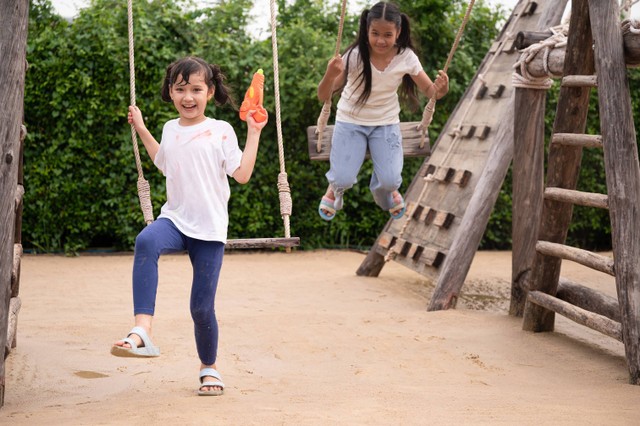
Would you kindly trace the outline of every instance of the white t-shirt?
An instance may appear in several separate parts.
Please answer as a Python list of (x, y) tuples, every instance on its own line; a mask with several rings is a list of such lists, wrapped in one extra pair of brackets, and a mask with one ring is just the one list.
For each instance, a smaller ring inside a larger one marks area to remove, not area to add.
[(336, 120), (361, 125), (385, 125), (399, 123), (400, 106), (397, 92), (405, 73), (415, 77), (423, 69), (418, 57), (413, 50), (407, 48), (401, 53), (395, 56), (385, 70), (378, 70), (372, 65), (372, 79), (371, 92), (365, 104), (358, 105), (357, 101), (364, 89), (364, 81), (359, 76), (362, 71), (362, 66), (358, 47), (354, 47), (350, 56), (348, 52), (343, 55), (348, 61), (349, 70), (346, 83), (337, 106)]
[(228, 223), (228, 204), (230, 189), (227, 175), (231, 176), (240, 165), (242, 155), (235, 132), (230, 124), (224, 121), (208, 118), (201, 123), (191, 126), (180, 126), (178, 119), (170, 120), (164, 125), (160, 147), (154, 162), (166, 177), (167, 202), (163, 205), (159, 217), (169, 218), (183, 234), (201, 240), (226, 242)]

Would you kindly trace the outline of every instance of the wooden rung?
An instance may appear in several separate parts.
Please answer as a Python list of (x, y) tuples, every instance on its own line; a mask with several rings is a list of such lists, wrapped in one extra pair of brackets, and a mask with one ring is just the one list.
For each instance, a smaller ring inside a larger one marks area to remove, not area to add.
[(491, 130), (491, 129), (489, 126), (485, 125), (481, 127), (480, 130), (477, 135), (478, 139), (485, 140), (488, 136)]
[(474, 135), (476, 130), (476, 126), (470, 125), (468, 126), (463, 126), (461, 129), (461, 137), (464, 138), (472, 138)]
[(25, 191), (23, 185), (19, 184), (18, 185), (16, 190), (15, 199), (15, 210), (17, 211), (22, 204)]
[(471, 171), (459, 169), (461, 170), (456, 170), (452, 179), (452, 182), (460, 186), (461, 187), (465, 187), (468, 183), (472, 174)]
[(21, 301), (19, 297), (12, 297), (10, 301), (7, 322), (7, 337), (5, 346), (5, 350), (3, 356), (5, 357), (12, 349), (16, 347), (17, 341), (17, 328), (18, 316), (21, 306)]
[(617, 322), (621, 322), (621, 314), (619, 308), (619, 304), (617, 299), (601, 292), (574, 282), (564, 277), (560, 277), (556, 297), (573, 305), (606, 317)]
[(566, 87), (597, 87), (597, 75), (571, 75), (563, 77), (562, 81), (561, 86)]
[(439, 211), (441, 212), (437, 212), (433, 221), (434, 225), (442, 228), (447, 229), (451, 226), (455, 217), (454, 215), (448, 212)]
[(446, 182), (450, 181), (453, 176), (455, 172), (455, 170), (451, 168), (447, 167), (437, 167), (436, 170), (435, 174), (433, 174), (433, 178), (438, 181), (441, 182)]
[(406, 255), (406, 257), (410, 258), (414, 258), (415, 257), (417, 252), (420, 248), (421, 247), (416, 244), (411, 244), (411, 246), (408, 251)]
[(228, 250), (241, 249), (271, 248), (285, 248), (296, 247), (300, 245), (300, 241), (299, 237), (291, 237), (289, 238), (267, 238), (245, 239), (234, 239), (228, 240), (224, 248)]
[[(403, 153), (404, 157), (427, 157), (431, 152), (429, 138), (427, 133), (423, 136), (423, 131), (417, 128), (421, 122), (406, 122), (400, 124), (400, 129), (402, 136)], [(320, 152), (317, 151), (317, 145), (318, 135), (316, 132), (317, 126), (311, 126), (307, 128), (308, 148), (310, 160), (328, 161), (329, 159), (331, 144), (331, 139), (333, 132), (334, 125), (325, 126)], [(370, 158), (368, 151), (365, 158)]]
[(483, 98), (486, 94), (488, 90), (488, 88), (484, 82), (482, 82), (482, 84), (480, 88), (478, 90), (476, 94), (476, 99), (479, 100)]
[(537, 241), (536, 246), (536, 251), (544, 255), (552, 256), (572, 261), (610, 275), (615, 277), (614, 268), (614, 262), (611, 258), (593, 253), (585, 250), (561, 244), (544, 241)]
[(435, 267), (439, 267), (443, 260), (445, 256), (442, 252), (429, 248), (423, 248), (423, 250), (418, 261), (427, 265)]
[(496, 53), (499, 49), (502, 42), (500, 41), (495, 41), (491, 46), (488, 53)]
[(491, 90), (489, 94), (492, 98), (496, 98), (496, 99), (501, 97), (505, 90), (505, 85), (499, 84), (499, 85), (495, 87)]
[(18, 296), (19, 287), (20, 269), (23, 252), (23, 248), (21, 244), (14, 244), (13, 255), (13, 262), (11, 276), (11, 296), (14, 297)]
[(391, 233), (385, 232), (383, 233), (382, 233), (377, 242), (377, 244), (381, 247), (385, 249), (389, 249), (393, 244), (395, 244), (396, 237), (394, 237)]
[(544, 198), (547, 199), (562, 202), (575, 204), (583, 206), (607, 209), (609, 208), (608, 203), (608, 196), (605, 194), (584, 192), (575, 190), (563, 189), (564, 188), (547, 187), (544, 192)]
[(567, 133), (557, 133), (552, 136), (551, 143), (566, 145), (571, 146), (580, 146), (588, 148), (603, 148), (602, 135), (575, 134)]
[(528, 301), (562, 315), (580, 324), (602, 333), (617, 340), (622, 342), (622, 333), (621, 324), (601, 315), (596, 314), (570, 304), (540, 291), (530, 291), (527, 297)]
[(502, 51), (505, 53), (512, 53), (516, 51), (516, 39), (514, 38), (512, 39), (508, 39), (505, 43)]
[(522, 15), (524, 16), (533, 15), (536, 10), (538, 5), (537, 2), (533, 1), (529, 1), (526, 5)]

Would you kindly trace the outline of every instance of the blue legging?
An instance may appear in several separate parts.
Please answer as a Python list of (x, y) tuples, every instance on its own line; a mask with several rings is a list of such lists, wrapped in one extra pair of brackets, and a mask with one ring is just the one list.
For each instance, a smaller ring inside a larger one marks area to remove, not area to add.
[(138, 234), (135, 244), (133, 275), (133, 293), (134, 315), (141, 314), (154, 315), (155, 305), (158, 283), (158, 260), (160, 255), (187, 250), (193, 269), (193, 277), (190, 300), (190, 310), (193, 321), (197, 350), (201, 362), (206, 365), (214, 364), (217, 356), (218, 338), (218, 326), (214, 306), (218, 280), (224, 253), (224, 243), (217, 241), (203, 241), (186, 236), (168, 219), (160, 218), (147, 226)]

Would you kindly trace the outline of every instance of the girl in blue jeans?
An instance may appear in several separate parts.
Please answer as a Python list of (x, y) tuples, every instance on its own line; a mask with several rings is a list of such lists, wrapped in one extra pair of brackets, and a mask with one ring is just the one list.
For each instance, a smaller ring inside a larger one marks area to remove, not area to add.
[(329, 184), (317, 211), (324, 220), (333, 220), (337, 211), (343, 208), (343, 193), (357, 182), (357, 175), (363, 163), (368, 148), (373, 164), (370, 188), (375, 202), (395, 219), (402, 217), (405, 211), (404, 200), (398, 190), (402, 182), (403, 155), (399, 116), (400, 108), (398, 93), (399, 87), (401, 98), (414, 108), (418, 106), (417, 90), (430, 99), (434, 94), (439, 99), (448, 92), (448, 76), (441, 70), (434, 83), (425, 73), (417, 56), (411, 39), (409, 18), (393, 3), (379, 2), (370, 9), (365, 9), (360, 16), (359, 30), (356, 40), (348, 47), (343, 55), (332, 58), (318, 87), (318, 98), (325, 103), (335, 92), (342, 90), (338, 104), (330, 155), (330, 169), (326, 174)]
[(205, 109), (212, 97), (218, 105), (233, 104), (219, 67), (196, 57), (187, 57), (170, 64), (167, 68), (161, 94), (164, 101), (172, 102), (180, 116), (164, 124), (161, 143), (157, 142), (145, 126), (140, 110), (134, 106), (129, 107), (128, 120), (135, 128), (153, 162), (165, 174), (167, 199), (157, 220), (147, 226), (136, 238), (133, 272), (134, 327), (125, 338), (114, 343), (111, 352), (115, 356), (136, 357), (156, 357), (161, 353), (151, 340), (151, 335), (158, 281), (158, 258), (163, 254), (187, 250), (193, 268), (190, 307), (200, 365), (200, 380), (199, 395), (222, 395), (224, 386), (215, 364), (218, 344), (218, 326), (214, 307), (216, 290), (227, 236), (228, 220), (227, 207), (230, 191), (227, 175), (242, 184), (248, 182), (254, 169), (261, 131), (268, 121), (256, 122), (252, 116), (255, 111), (249, 111), (247, 121), (248, 128), (244, 152), (240, 149), (235, 132), (228, 122), (205, 117)]

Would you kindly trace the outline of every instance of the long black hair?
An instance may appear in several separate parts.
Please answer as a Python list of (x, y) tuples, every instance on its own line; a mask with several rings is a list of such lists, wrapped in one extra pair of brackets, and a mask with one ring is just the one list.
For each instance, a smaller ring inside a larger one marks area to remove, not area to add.
[[(356, 39), (346, 50), (346, 62), (345, 75), (348, 75), (349, 69), (349, 57), (353, 51), (353, 48), (357, 46), (360, 54), (360, 58), (362, 65), (362, 71), (357, 78), (360, 80), (357, 87), (364, 85), (363, 90), (357, 101), (357, 104), (365, 104), (371, 92), (372, 76), (368, 39), (368, 30), (373, 20), (383, 20), (394, 23), (399, 32), (396, 45), (398, 54), (403, 52), (407, 48), (416, 51), (411, 38), (410, 23), (408, 16), (400, 11), (399, 7), (396, 4), (388, 2), (378, 2), (369, 9), (365, 9), (361, 14), (359, 21), (359, 27)], [(412, 109), (417, 109), (419, 103), (416, 84), (409, 75), (404, 75), (400, 91), (400, 99)]]
[(206, 84), (209, 89), (214, 88), (214, 97), (216, 104), (221, 106), (228, 103), (235, 107), (235, 103), (228, 88), (224, 84), (225, 77), (218, 65), (214, 64), (210, 64), (201, 58), (193, 56), (188, 56), (173, 62), (167, 67), (161, 90), (161, 99), (166, 102), (171, 102), (170, 91), (171, 86), (181, 77), (182, 82), (189, 83), (189, 79), (192, 74), (202, 73)]

